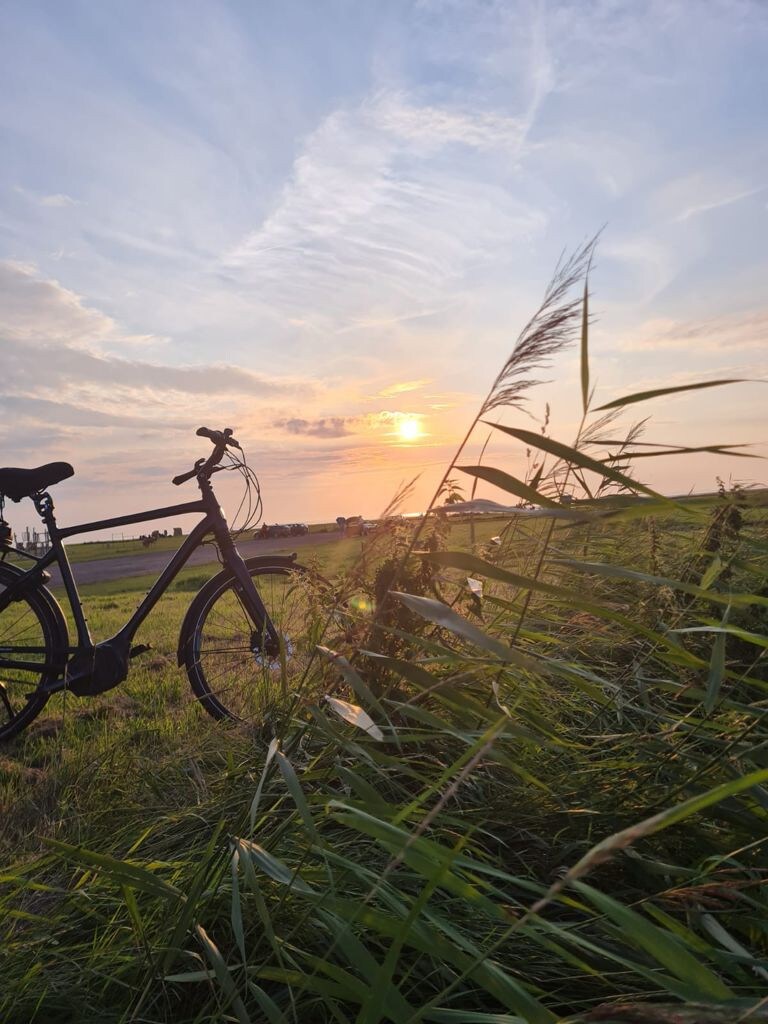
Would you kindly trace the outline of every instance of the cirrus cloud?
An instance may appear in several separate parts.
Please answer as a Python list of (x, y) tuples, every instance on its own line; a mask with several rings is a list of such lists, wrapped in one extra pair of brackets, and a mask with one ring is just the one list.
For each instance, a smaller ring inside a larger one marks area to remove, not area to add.
[(660, 350), (689, 350), (725, 353), (729, 351), (756, 349), (768, 352), (768, 309), (757, 309), (704, 320), (680, 320), (669, 318), (659, 318), (648, 321), (618, 343), (620, 349), (627, 352)]

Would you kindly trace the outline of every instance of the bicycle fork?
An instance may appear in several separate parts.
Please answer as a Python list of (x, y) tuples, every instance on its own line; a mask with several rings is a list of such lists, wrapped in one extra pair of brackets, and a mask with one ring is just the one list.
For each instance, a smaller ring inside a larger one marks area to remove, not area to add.
[(255, 627), (251, 640), (254, 653), (263, 653), (272, 658), (279, 657), (281, 639), (258, 592), (245, 562), (235, 546), (225, 522), (223, 529), (215, 529), (215, 534), (225, 566), (230, 569), (236, 579), (238, 596)]

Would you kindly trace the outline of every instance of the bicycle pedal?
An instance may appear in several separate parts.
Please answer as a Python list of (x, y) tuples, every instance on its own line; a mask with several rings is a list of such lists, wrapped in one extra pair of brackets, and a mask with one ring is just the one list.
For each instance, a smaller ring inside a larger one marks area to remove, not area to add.
[(153, 649), (151, 644), (139, 644), (132, 647), (129, 652), (129, 658), (133, 659), (133, 658), (138, 656), (148, 651)]

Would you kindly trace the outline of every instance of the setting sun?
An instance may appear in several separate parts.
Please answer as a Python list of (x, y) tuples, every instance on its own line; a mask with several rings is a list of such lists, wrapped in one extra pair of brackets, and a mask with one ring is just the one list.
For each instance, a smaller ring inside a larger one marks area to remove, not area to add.
[(414, 417), (405, 417), (398, 423), (397, 432), (401, 441), (413, 441), (417, 439), (421, 436), (421, 427), (418, 419)]

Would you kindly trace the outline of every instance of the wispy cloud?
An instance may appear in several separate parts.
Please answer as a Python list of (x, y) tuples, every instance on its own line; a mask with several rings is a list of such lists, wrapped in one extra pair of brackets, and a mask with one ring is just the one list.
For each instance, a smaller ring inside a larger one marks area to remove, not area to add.
[(675, 219), (676, 222), (683, 222), (689, 219), (722, 207), (729, 206), (740, 201), (764, 192), (768, 186), (762, 185), (757, 187), (739, 191), (732, 194), (722, 195), (711, 200), (686, 207)]
[(53, 208), (62, 208), (80, 205), (80, 201), (64, 193), (41, 194), (17, 185), (15, 191), (26, 198), (30, 202), (42, 207)]
[(59, 208), (78, 205), (79, 201), (66, 194), (60, 193), (56, 193), (39, 197), (39, 204), (44, 207)]
[(530, 122), (525, 116), (514, 117), (488, 112), (445, 108), (429, 105), (414, 105), (404, 93), (376, 96), (369, 106), (369, 116), (378, 129), (406, 142), (417, 150), (439, 148), (452, 143), (481, 149), (510, 148), (517, 153), (524, 142)]
[(382, 389), (378, 393), (380, 397), (390, 397), (396, 395), (420, 390), (428, 386), (434, 382), (433, 379), (427, 378), (405, 381), (391, 385)]
[(539, 234), (547, 221), (544, 211), (518, 198), (475, 165), (471, 174), (462, 171), (455, 147), (470, 153), (482, 147), (518, 151), (525, 133), (515, 119), (419, 105), (397, 92), (375, 95), (356, 106), (335, 111), (307, 138), (275, 208), (259, 228), (247, 235), (226, 259), (226, 267), (294, 320), (324, 323), (331, 329), (374, 322), (387, 323), (430, 305), (443, 305), (467, 269), (491, 260), (498, 247), (526, 241)]
[(737, 350), (757, 350), (768, 353), (768, 309), (758, 309), (701, 321), (692, 320), (686, 321), (667, 318), (660, 318), (648, 321), (629, 334), (618, 340), (618, 346), (622, 351), (631, 352), (674, 350), (696, 352), (713, 352), (725, 354)]

